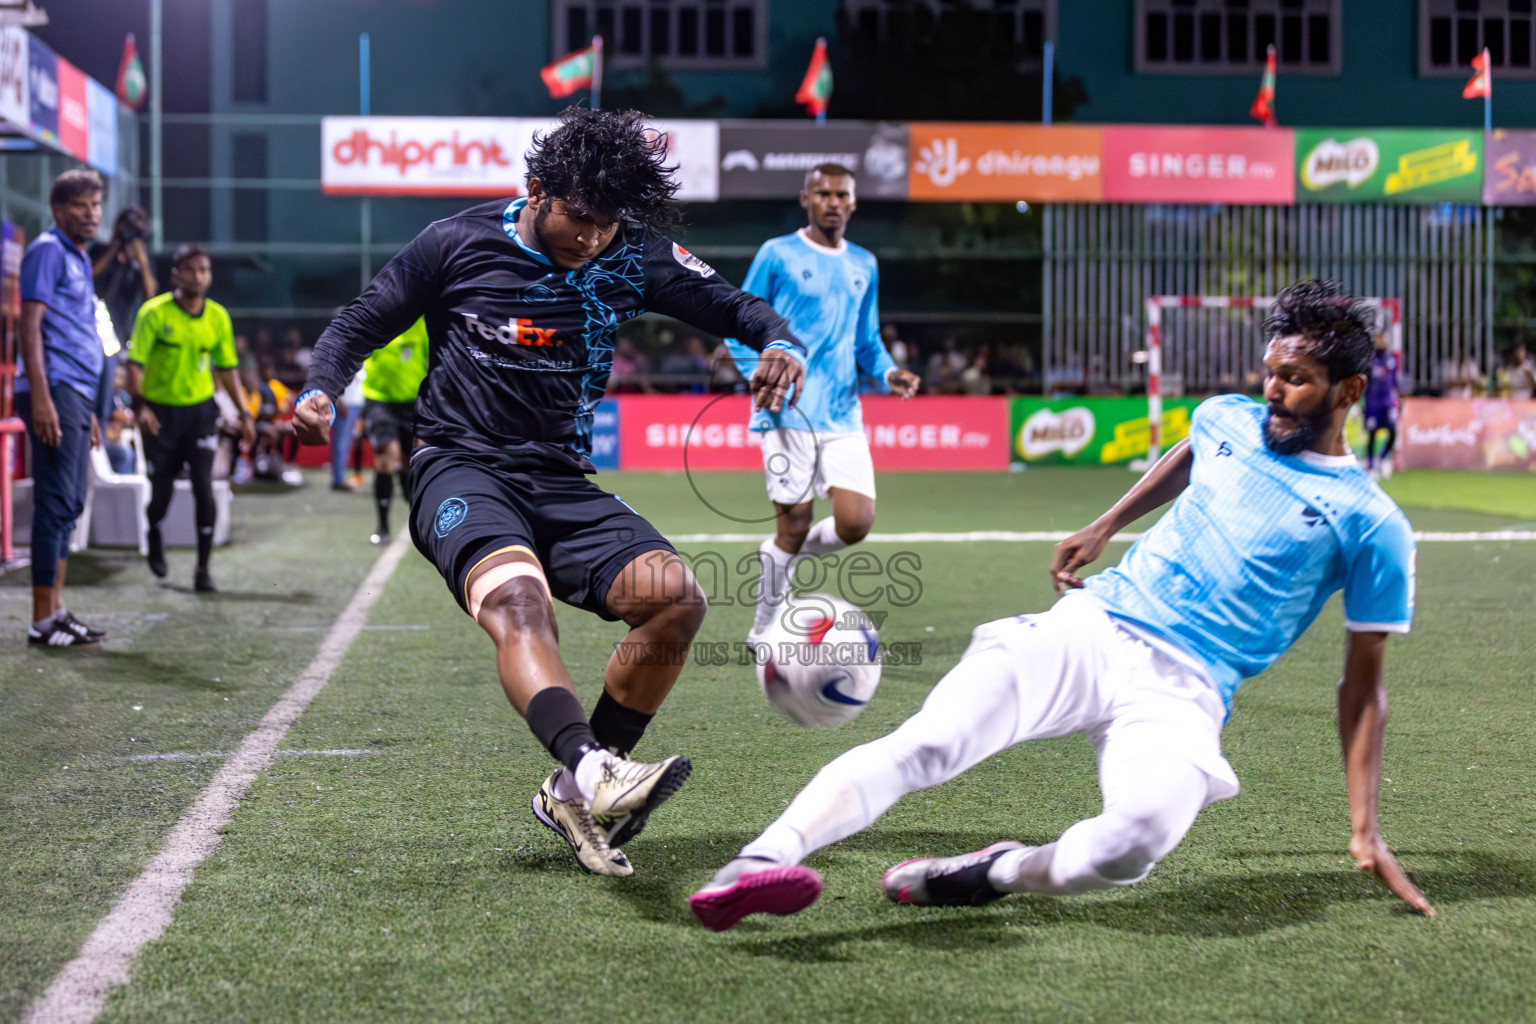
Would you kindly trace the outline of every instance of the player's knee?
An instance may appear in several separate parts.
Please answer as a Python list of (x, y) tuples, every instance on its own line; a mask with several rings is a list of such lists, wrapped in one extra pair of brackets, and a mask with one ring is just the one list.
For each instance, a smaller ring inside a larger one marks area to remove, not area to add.
[(628, 587), (629, 592), (620, 597), (622, 617), (627, 624), (633, 627), (644, 625), (668, 640), (685, 643), (691, 641), (702, 625), (708, 605), (704, 592), (683, 560), (673, 553), (654, 552), (640, 559), (646, 568), (643, 573), (632, 574)]
[(499, 646), (521, 644), (536, 639), (546, 639), (554, 636), (554, 622), (548, 594), (541, 581), (533, 577), (521, 576), (503, 583), (487, 594), (478, 611), (477, 620)]
[(1107, 815), (1109, 826), (1093, 857), (1093, 869), (1102, 878), (1118, 884), (1129, 884), (1143, 880), (1156, 864), (1182, 837), (1182, 832), (1175, 834), (1164, 819), (1154, 811), (1140, 812), (1132, 811)]
[(849, 520), (836, 520), (835, 525), (836, 533), (842, 542), (849, 545), (857, 544), (866, 538), (873, 526), (873, 514), (866, 517), (862, 516)]

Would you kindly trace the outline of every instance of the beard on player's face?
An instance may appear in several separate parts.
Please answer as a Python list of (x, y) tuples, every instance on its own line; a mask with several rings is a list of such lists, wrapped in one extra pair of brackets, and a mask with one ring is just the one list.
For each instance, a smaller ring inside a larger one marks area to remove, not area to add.
[(1272, 339), (1266, 350), (1264, 362), (1268, 374), (1264, 389), (1264, 397), (1269, 413), (1263, 424), (1263, 436), (1266, 447), (1278, 454), (1287, 455), (1322, 446), (1335, 426), (1333, 422), (1339, 382), (1331, 381), (1327, 368), (1310, 355), (1311, 344), (1300, 337)]
[(1277, 454), (1294, 455), (1314, 447), (1325, 437), (1331, 425), (1331, 412), (1328, 403), (1321, 403), (1320, 408), (1309, 414), (1297, 414), (1292, 418), (1281, 411), (1281, 418), (1277, 421), (1276, 409), (1272, 406), (1263, 426), (1263, 436), (1266, 447)]

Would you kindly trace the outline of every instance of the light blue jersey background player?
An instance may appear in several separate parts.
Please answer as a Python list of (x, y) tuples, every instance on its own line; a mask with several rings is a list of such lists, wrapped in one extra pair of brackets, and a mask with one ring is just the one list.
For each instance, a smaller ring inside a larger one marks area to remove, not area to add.
[[(776, 510), (777, 535), (762, 542), (763, 572), (752, 636), (765, 630), (788, 591), (788, 566), (793, 557), (818, 557), (863, 540), (873, 525), (876, 495), (873, 468), (859, 401), (859, 377), (873, 377), (904, 400), (917, 392), (919, 376), (896, 367), (879, 337), (877, 260), (871, 252), (847, 241), (843, 234), (856, 207), (855, 174), (843, 165), (826, 163), (809, 170), (799, 199), (809, 218), (806, 228), (765, 242), (755, 257), (742, 288), (765, 299), (785, 318), (808, 349), (801, 402), (790, 410), (754, 412), (749, 427), (761, 435), (768, 494)], [(726, 340), (743, 376), (750, 378), (761, 355), (731, 338)], [(833, 515), (813, 524), (813, 501), (830, 497)]]
[[(1434, 910), (1393, 859), (1378, 829), (1377, 804), (1387, 706), (1382, 676), (1387, 637), (1408, 630), (1414, 604), (1414, 544), (1405, 516), (1358, 465), (1343, 440), (1346, 415), (1365, 389), (1372, 351), (1368, 314), (1331, 282), (1309, 282), (1283, 290), (1266, 325), (1264, 405), (1240, 396), (1214, 397), (1197, 408), (1190, 432), (1106, 514), (1059, 545), (1050, 570), (1058, 591), (1072, 591), (1045, 614), (1005, 619), (979, 626), (961, 662), (938, 683), (918, 714), (884, 738), (851, 750), (821, 770), (775, 823), (689, 901), (708, 928), (727, 929), (747, 913), (795, 913), (820, 895), (821, 878), (798, 863), (809, 853), (865, 828), (906, 793), (943, 783), (1014, 743), (1084, 732), (1097, 749), (1104, 811), (1039, 848), (1008, 840), (967, 855), (909, 861), (887, 871), (883, 888), (892, 901), (922, 905), (979, 905), (1013, 892), (1071, 894), (1137, 883), (1183, 838), (1203, 806), (1237, 795), (1238, 781), (1220, 749), (1220, 732), (1240, 681), (1264, 671), (1300, 637), (1333, 592), (1343, 590), (1346, 656), (1336, 699), (1353, 833), (1348, 848), (1360, 869), (1374, 873), (1394, 893), (1426, 916)], [(1173, 505), (1116, 566), (1084, 581), (1077, 576), (1119, 530), (1172, 500)]]

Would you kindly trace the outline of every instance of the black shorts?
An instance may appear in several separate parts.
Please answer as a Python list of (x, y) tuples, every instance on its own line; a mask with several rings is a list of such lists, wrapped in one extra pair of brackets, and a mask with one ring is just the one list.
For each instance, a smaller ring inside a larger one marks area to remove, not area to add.
[(177, 474), (184, 465), (192, 463), (199, 449), (217, 451), (217, 433), (220, 414), (217, 403), (211, 398), (195, 405), (177, 406), (147, 403), (159, 423), (160, 428), (157, 434), (144, 433), (145, 454), (150, 476), (161, 472)]
[(388, 402), (365, 399), (363, 412), (365, 434), (375, 453), (382, 451), (390, 441), (399, 441), (403, 457), (409, 458), (414, 440), (416, 402)]
[(512, 546), (526, 547), (538, 558), (553, 597), (613, 622), (619, 618), (606, 608), (606, 595), (615, 578), (634, 559), (647, 552), (676, 550), (653, 526), (620, 499), (581, 475), (541, 468), (498, 454), (423, 446), (412, 452), (413, 501), (410, 532), (417, 549), (438, 568), (459, 604), (468, 611), (467, 577), (484, 558)]

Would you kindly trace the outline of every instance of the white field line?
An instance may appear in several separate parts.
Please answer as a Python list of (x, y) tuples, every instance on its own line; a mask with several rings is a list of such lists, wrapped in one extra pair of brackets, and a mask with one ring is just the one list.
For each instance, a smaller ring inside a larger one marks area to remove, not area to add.
[[(142, 763), (158, 763), (221, 759), (235, 756), (229, 752), (167, 752), (131, 756), (119, 759), (124, 761)], [(379, 752), (372, 749), (330, 749), (328, 750), (282, 750), (274, 751), (272, 756), (276, 758), (307, 756), (370, 756)]]
[[(1060, 542), (1073, 534), (1067, 531), (971, 531), (953, 532), (871, 533), (864, 539), (864, 543), (995, 542)], [(1525, 542), (1536, 541), (1536, 530), (1500, 530), (1477, 532), (1415, 532), (1414, 539), (1419, 542), (1491, 542), (1510, 541)], [(677, 544), (759, 542), (768, 537), (766, 533), (696, 533), (673, 535), (668, 539)], [(1132, 542), (1141, 538), (1142, 533), (1120, 533), (1112, 539), (1117, 542)]]
[(160, 853), (146, 868), (25, 1015), (26, 1024), (89, 1024), (99, 1014), (112, 991), (128, 982), (133, 963), (143, 947), (159, 938), (172, 918), (172, 911), (200, 863), (219, 845), (221, 828), (228, 822), (250, 784), (269, 764), (288, 730), (327, 683), (362, 628), (368, 614), (406, 551), (407, 538), (402, 532), (382, 554), (326, 636), (312, 662), (245, 739), (173, 829)]

